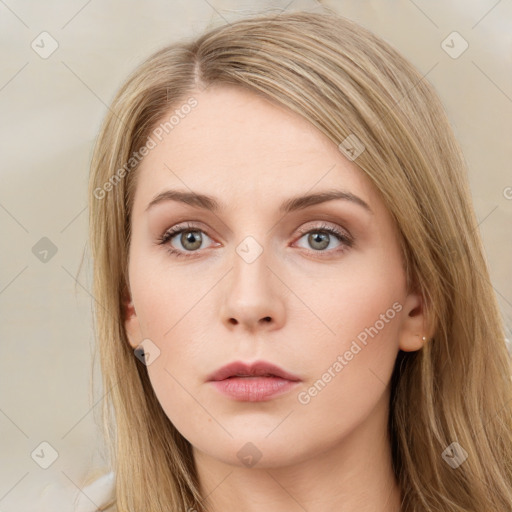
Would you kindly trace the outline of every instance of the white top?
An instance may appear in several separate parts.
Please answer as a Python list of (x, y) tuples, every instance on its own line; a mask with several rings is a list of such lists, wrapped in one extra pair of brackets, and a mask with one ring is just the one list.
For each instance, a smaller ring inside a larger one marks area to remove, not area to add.
[(110, 472), (95, 480), (87, 486), (83, 487), (81, 491), (77, 490), (74, 512), (97, 512), (99, 506), (104, 506), (111, 500), (114, 494), (114, 473)]

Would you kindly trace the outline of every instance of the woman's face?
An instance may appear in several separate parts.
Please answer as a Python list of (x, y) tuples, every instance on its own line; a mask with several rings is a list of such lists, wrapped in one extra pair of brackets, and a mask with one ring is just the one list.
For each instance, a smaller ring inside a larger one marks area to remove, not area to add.
[[(147, 371), (162, 408), (181, 434), (192, 444), (196, 455), (239, 466), (275, 467), (304, 461), (341, 445), (350, 435), (367, 424), (384, 433), (388, 415), (389, 383), (398, 350), (415, 350), (421, 347), (423, 316), (420, 297), (407, 291), (396, 228), (378, 193), (362, 171), (319, 131), (302, 118), (250, 92), (227, 86), (213, 86), (193, 94), (198, 104), (163, 134), (141, 163), (131, 219), (132, 232), (129, 265), (130, 295), (125, 326), (133, 349), (142, 343), (148, 353)], [(295, 376), (295, 380), (248, 376), (209, 382), (212, 373), (231, 362), (268, 362)], [(346, 194), (323, 202), (321, 194), (334, 192)], [(169, 229), (189, 230), (175, 235)]]

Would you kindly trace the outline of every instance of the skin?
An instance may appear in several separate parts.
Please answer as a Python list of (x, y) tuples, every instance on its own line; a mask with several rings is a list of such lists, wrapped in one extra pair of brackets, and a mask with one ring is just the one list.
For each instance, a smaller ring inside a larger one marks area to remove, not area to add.
[[(148, 338), (161, 352), (147, 367), (152, 385), (166, 415), (192, 446), (201, 487), (211, 511), (390, 511), (399, 511), (400, 491), (393, 474), (387, 426), (391, 374), (398, 350), (420, 350), (425, 335), (422, 296), (407, 290), (396, 228), (378, 193), (364, 173), (338, 150), (337, 146), (301, 117), (253, 93), (225, 84), (192, 93), (199, 103), (144, 159), (140, 167), (131, 221), (132, 233), (129, 255), (129, 295), (126, 299), (126, 331), (133, 349)], [(298, 389), (264, 402), (240, 402), (222, 395), (205, 380), (211, 372), (237, 359), (243, 361), (267, 360), (302, 378)], [(397, 302), (401, 308), (362, 348), (307, 404), (298, 402), (298, 393), (310, 389), (335, 362), (366, 327), (372, 326)], [(371, 213), (350, 200), (333, 200), (283, 215), (278, 210), (282, 202), (292, 197), (329, 189), (345, 190), (359, 197), (371, 207)], [(145, 210), (154, 197), (168, 188), (211, 195), (226, 208), (215, 213), (170, 199)], [(203, 240), (189, 242), (179, 234), (161, 246), (157, 241), (169, 228), (189, 221)], [(252, 236), (264, 251), (250, 264), (235, 249), (247, 236)], [(337, 227), (355, 240), (350, 248), (330, 234), (318, 241), (320, 226)], [(260, 459), (251, 467), (236, 455), (259, 452)], [(176, 257), (166, 250), (170, 246), (193, 257)]]

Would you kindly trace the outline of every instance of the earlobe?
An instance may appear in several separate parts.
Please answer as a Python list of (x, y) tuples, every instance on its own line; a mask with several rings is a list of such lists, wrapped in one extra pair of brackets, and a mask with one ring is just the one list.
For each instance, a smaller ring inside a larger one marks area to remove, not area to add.
[(127, 337), (132, 348), (136, 348), (140, 342), (140, 328), (138, 319), (132, 299), (128, 291), (126, 291), (123, 296), (123, 304), (124, 324)]
[(420, 294), (412, 293), (405, 298), (404, 311), (405, 316), (399, 334), (399, 346), (400, 350), (407, 352), (420, 350), (428, 340), (429, 336), (425, 329), (426, 321), (424, 300)]

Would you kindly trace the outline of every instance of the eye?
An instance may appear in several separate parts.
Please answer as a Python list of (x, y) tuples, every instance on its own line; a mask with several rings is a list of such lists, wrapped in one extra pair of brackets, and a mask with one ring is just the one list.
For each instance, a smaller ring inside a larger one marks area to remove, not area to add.
[[(188, 223), (175, 226), (167, 230), (158, 239), (158, 244), (166, 246), (167, 251), (174, 256), (181, 257), (194, 257), (200, 250), (205, 248), (203, 244), (208, 239), (212, 239), (199, 227)], [(354, 242), (353, 238), (346, 232), (336, 227), (325, 224), (308, 229), (303, 227), (298, 231), (302, 235), (299, 240), (306, 239), (306, 242), (309, 246), (308, 251), (312, 253), (335, 253), (342, 252), (353, 246)]]
[[(198, 227), (190, 224), (185, 225), (177, 225), (167, 230), (159, 239), (158, 244), (165, 245), (167, 246), (167, 250), (172, 254), (179, 257), (192, 257), (194, 252), (198, 252), (202, 248), (204, 240), (209, 238), (205, 232)], [(177, 249), (172, 242), (175, 238), (178, 245)]]
[[(345, 251), (348, 248), (352, 247), (353, 243), (352, 237), (347, 233), (329, 225), (323, 224), (323, 225), (314, 227), (313, 229), (301, 229), (300, 231), (303, 235), (299, 240), (305, 239), (310, 249), (310, 252), (319, 252), (326, 253)], [(325, 250), (329, 248), (333, 250)], [(333, 243), (336, 248), (333, 248)]]

